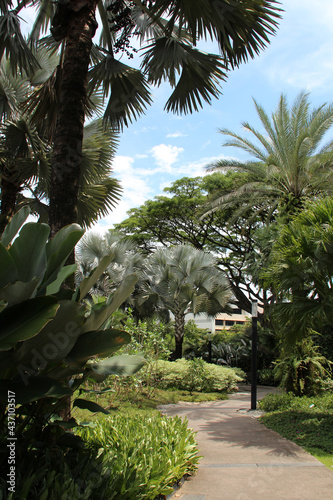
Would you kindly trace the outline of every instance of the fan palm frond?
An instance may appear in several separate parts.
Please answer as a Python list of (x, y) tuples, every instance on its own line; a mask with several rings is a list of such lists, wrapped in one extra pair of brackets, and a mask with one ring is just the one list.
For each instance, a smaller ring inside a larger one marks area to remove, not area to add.
[(91, 90), (102, 85), (105, 97), (110, 93), (104, 116), (105, 120), (116, 130), (121, 129), (130, 123), (145, 111), (147, 105), (151, 103), (151, 98), (147, 83), (144, 76), (141, 71), (130, 67), (118, 61), (111, 55), (107, 55), (89, 71)]
[(0, 61), (5, 54), (10, 62), (10, 66), (13, 74), (17, 74), (18, 71), (29, 73), (39, 68), (39, 64), (28, 44), (21, 32), (20, 25), (20, 19), (15, 11), (6, 11), (0, 18)]
[(164, 16), (168, 19), (167, 28), (170, 33), (178, 27), (184, 29), (190, 34), (192, 43), (196, 44), (197, 40), (210, 38), (212, 40), (217, 40), (224, 59), (230, 63), (232, 67), (237, 66), (242, 62), (246, 62), (248, 58), (252, 58), (269, 43), (268, 36), (273, 35), (276, 29), (281, 10), (277, 7), (279, 3), (274, 0), (257, 2), (256, 0), (241, 2), (230, 0), (216, 0), (212, 3), (201, 0), (175, 0), (168, 2), (157, 0), (152, 9), (156, 17)]

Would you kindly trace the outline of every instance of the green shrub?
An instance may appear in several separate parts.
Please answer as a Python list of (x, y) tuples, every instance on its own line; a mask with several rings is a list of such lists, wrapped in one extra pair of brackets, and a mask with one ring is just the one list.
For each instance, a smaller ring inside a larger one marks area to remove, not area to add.
[(80, 434), (92, 450), (99, 450), (100, 455), (103, 459), (103, 464), (110, 474), (107, 488), (102, 498), (110, 500), (146, 500), (155, 499), (157, 495), (167, 495), (173, 491), (172, 485), (186, 474), (193, 472), (199, 459), (193, 432), (187, 426), (187, 421), (178, 417), (170, 418), (157, 414), (147, 419), (120, 415), (109, 417), (93, 429), (87, 428), (79, 430)]
[(266, 369), (258, 370), (258, 383), (262, 385), (270, 386), (274, 386), (276, 385), (276, 381), (275, 379), (273, 370), (268, 368), (264, 368)]
[(297, 396), (309, 396), (321, 393), (325, 388), (326, 381), (331, 377), (330, 367), (331, 363), (319, 352), (319, 347), (314, 345), (312, 338), (310, 337), (304, 339), (296, 344), (292, 352), (285, 353), (280, 357), (275, 364), (274, 373), (276, 380), (279, 380), (281, 387), (285, 388), (287, 392), (291, 392)]
[(104, 495), (109, 483), (109, 472), (103, 464), (103, 458), (98, 456), (98, 450), (87, 449), (71, 450), (66, 453), (54, 446), (51, 451), (44, 448), (31, 448), (23, 453), (17, 455), (16, 468), (16, 484), (15, 493), (10, 493), (7, 497), (8, 484), (6, 484), (5, 475), (0, 480), (0, 498), (6, 498), (10, 500), (18, 499), (41, 500), (82, 500), (107, 499)]
[(157, 359), (168, 359), (171, 353), (169, 346), (168, 340), (165, 338), (168, 328), (161, 323), (154, 320), (144, 321), (139, 321), (136, 323), (132, 315), (129, 314), (124, 325), (126, 332), (131, 335), (131, 342), (120, 351), (120, 353), (125, 352), (129, 354), (135, 354), (142, 353), (147, 361), (151, 361)]
[(278, 393), (274, 394), (269, 394), (262, 399), (259, 403), (260, 409), (267, 412), (271, 412), (275, 411), (288, 409), (292, 407), (295, 398), (292, 393)]
[(271, 412), (289, 410), (307, 410), (311, 407), (321, 411), (333, 411), (333, 394), (330, 393), (319, 396), (311, 397), (302, 396), (304, 397), (296, 397), (290, 392), (288, 393), (283, 393), (269, 394), (262, 399), (259, 404), (260, 408), (261, 409), (266, 412)]
[(164, 389), (174, 388), (174, 389), (204, 392), (217, 392), (226, 391), (231, 392), (236, 389), (238, 383), (244, 379), (245, 375), (242, 371), (207, 363), (202, 360), (191, 360), (181, 359), (174, 362), (160, 361), (146, 367), (141, 374), (144, 381), (145, 373), (149, 373), (151, 378), (153, 377), (157, 386)]

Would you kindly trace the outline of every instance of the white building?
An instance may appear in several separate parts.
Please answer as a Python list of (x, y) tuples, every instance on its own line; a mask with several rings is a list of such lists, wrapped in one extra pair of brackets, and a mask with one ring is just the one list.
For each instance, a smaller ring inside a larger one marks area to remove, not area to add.
[(251, 314), (246, 311), (233, 307), (234, 312), (231, 314), (223, 313), (219, 313), (215, 318), (211, 318), (207, 317), (204, 313), (199, 315), (195, 315), (195, 316), (191, 313), (186, 314), (185, 321), (193, 320), (199, 328), (203, 329), (207, 329), (212, 332), (217, 331), (224, 329), (228, 330), (229, 329), (236, 324), (244, 324), (250, 317), (251, 319)]

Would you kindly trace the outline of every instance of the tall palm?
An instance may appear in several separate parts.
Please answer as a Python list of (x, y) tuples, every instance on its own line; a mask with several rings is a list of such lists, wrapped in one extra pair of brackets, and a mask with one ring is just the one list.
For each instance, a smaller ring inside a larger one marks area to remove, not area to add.
[(138, 305), (145, 308), (149, 306), (156, 309), (168, 310), (174, 315), (175, 325), (174, 331), (175, 337), (175, 358), (181, 358), (186, 314), (190, 312), (196, 314), (205, 313), (213, 317), (220, 312), (228, 310), (227, 304), (230, 298), (229, 286), (224, 274), (217, 269), (215, 260), (212, 255), (188, 245), (179, 246), (160, 249), (147, 258), (147, 262), (144, 269), (142, 281), (137, 298)]
[(302, 92), (298, 96), (289, 110), (286, 96), (282, 94), (277, 108), (270, 118), (262, 107), (254, 100), (255, 106), (263, 128), (262, 133), (247, 123), (242, 124), (256, 141), (243, 137), (227, 129), (219, 130), (223, 135), (230, 138), (224, 145), (238, 148), (250, 154), (256, 160), (246, 162), (225, 160), (221, 160), (209, 166), (210, 170), (225, 169), (235, 169), (248, 173), (248, 180), (237, 189), (221, 195), (217, 192), (214, 200), (209, 204), (209, 209), (213, 210), (238, 203), (241, 207), (237, 213), (254, 206), (271, 206), (273, 210), (278, 205), (286, 212), (292, 212), (303, 205), (305, 199), (323, 193), (331, 193), (333, 186), (332, 166), (333, 162), (333, 140), (322, 145), (323, 138), (333, 124), (333, 105), (323, 105), (310, 110), (309, 93)]
[[(227, 0), (203, 0), (194, 4), (188, 0), (152, 0), (148, 2), (139, 0), (69, 0), (51, 5), (47, 0), (27, 0), (19, 3), (16, 9), (12, 9), (12, 0), (2, 0), (0, 6), (3, 15), (0, 21), (0, 54), (6, 52), (12, 54), (13, 67), (29, 70), (36, 64), (29, 47), (20, 35), (18, 15), (24, 6), (36, 4), (39, 9), (31, 40), (38, 40), (40, 30), (46, 29), (52, 19), (51, 31), (55, 41), (63, 46), (59, 69), (54, 77), (59, 84), (52, 167), (50, 199), (50, 212), (52, 232), (77, 219), (78, 180), (80, 176), (83, 130), (87, 98), (92, 88), (101, 87), (105, 96), (109, 96), (104, 117), (118, 128), (127, 124), (144, 112), (151, 99), (149, 84), (159, 84), (164, 80), (169, 81), (174, 90), (166, 105), (166, 109), (178, 113), (198, 110), (203, 101), (209, 102), (219, 94), (218, 83), (225, 80), (229, 70), (259, 53), (269, 41), (268, 37), (274, 34), (280, 9), (276, 0), (246, 0), (234, 2)], [(144, 49), (141, 70), (134, 69), (120, 61), (116, 53), (125, 53), (132, 37), (138, 40)], [(207, 37), (217, 41), (221, 55), (203, 53), (196, 48), (197, 41)], [(103, 29), (98, 46), (91, 43), (97, 28), (95, 15), (98, 8)], [(8, 36), (9, 30), (16, 35), (18, 43), (11, 42), (14, 38)]]

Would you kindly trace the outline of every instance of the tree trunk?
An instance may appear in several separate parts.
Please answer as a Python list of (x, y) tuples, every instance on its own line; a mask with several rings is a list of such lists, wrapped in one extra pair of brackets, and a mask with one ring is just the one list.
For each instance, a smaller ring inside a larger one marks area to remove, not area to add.
[(11, 219), (15, 213), (16, 205), (17, 201), (17, 197), (20, 190), (20, 186), (7, 180), (3, 178), (1, 180), (1, 204), (0, 227), (0, 235), (2, 234), (6, 226)]
[(60, 93), (54, 143), (54, 148), (51, 166), (50, 206), (50, 223), (52, 236), (64, 226), (77, 221), (77, 204), (81, 165), (83, 132), (87, 97), (87, 89), (88, 71), (92, 41), (97, 25), (95, 18), (96, 7), (99, 0), (70, 0), (66, 4), (58, 6), (58, 11), (53, 20), (52, 34), (58, 40), (66, 38)]
[[(49, 222), (51, 230), (51, 237), (63, 227), (77, 221), (77, 207), (79, 183), (80, 179), (83, 135), (85, 115), (85, 109), (87, 101), (87, 90), (88, 72), (92, 42), (97, 26), (95, 15), (96, 8), (99, 0), (71, 0), (63, 4), (58, 4), (57, 11), (52, 23), (52, 34), (56, 40), (66, 39), (56, 125), (53, 154), (51, 164), (50, 209)], [(71, 396), (63, 397), (64, 407), (58, 414), (67, 421), (71, 416)], [(74, 255), (70, 258), (73, 262)]]
[(179, 359), (182, 358), (182, 350), (184, 334), (185, 320), (185, 315), (181, 312), (176, 312), (175, 315), (175, 355), (175, 359)]

